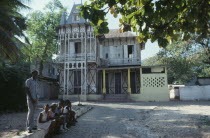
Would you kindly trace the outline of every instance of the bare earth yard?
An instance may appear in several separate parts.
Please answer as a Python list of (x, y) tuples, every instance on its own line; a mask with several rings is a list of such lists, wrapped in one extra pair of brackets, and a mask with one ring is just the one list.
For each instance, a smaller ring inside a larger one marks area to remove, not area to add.
[[(103, 137), (103, 138), (107, 137), (138, 138), (154, 138), (159, 137), (166, 138), (170, 137), (175, 138), (180, 137), (210, 138), (210, 101), (204, 102), (150, 102), (128, 103), (98, 103), (88, 102), (83, 104), (88, 104), (94, 107), (91, 111), (80, 117), (76, 126), (72, 126), (68, 132), (60, 135), (54, 136), (57, 138), (62, 137), (82, 138), (80, 137), (90, 138), (88, 137), (98, 138)], [(26, 113), (17, 113), (13, 114), (0, 114), (0, 137), (6, 137), (11, 136), (25, 129)]]

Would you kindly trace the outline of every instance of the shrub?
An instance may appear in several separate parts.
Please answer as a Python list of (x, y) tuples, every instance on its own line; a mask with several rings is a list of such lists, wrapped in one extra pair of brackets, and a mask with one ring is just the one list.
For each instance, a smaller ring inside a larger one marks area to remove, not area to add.
[(27, 106), (26, 101), (26, 94), (24, 89), (24, 83), (26, 79), (29, 75), (29, 65), (26, 63), (18, 63), (14, 64), (1, 64), (0, 67), (0, 95), (1, 93), (0, 100), (0, 111), (22, 111), (26, 110)]

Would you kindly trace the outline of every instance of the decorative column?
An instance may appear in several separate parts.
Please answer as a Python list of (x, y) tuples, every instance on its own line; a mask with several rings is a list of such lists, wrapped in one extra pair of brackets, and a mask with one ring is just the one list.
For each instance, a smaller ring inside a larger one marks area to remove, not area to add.
[[(86, 95), (88, 94), (87, 87), (87, 65), (88, 67), (87, 62), (87, 40), (88, 36), (87, 35), (87, 31), (85, 34), (85, 65), (84, 70), (85, 68), (84, 72), (85, 70), (85, 77), (84, 75), (85, 80), (84, 84), (85, 82), (84, 86), (85, 88), (84, 99), (82, 100), (86, 101), (87, 99)], [(81, 92), (81, 94), (82, 94), (82, 93)]]
[(96, 36), (94, 34), (95, 40), (95, 45), (94, 50), (95, 48), (95, 54), (94, 52), (95, 56), (94, 54), (95, 57), (94, 60), (98, 59), (96, 58), (99, 54), (96, 53), (97, 52), (97, 48), (96, 44), (97, 46), (96, 40)]
[(92, 51), (91, 53), (92, 45), (92, 41), (91, 43), (92, 39), (91, 32), (89, 33), (90, 35), (90, 39), (89, 37), (90, 41), (90, 46), (89, 51), (90, 57), (88, 58), (91, 58)]
[(142, 68), (140, 68), (140, 93), (141, 93), (144, 91), (142, 90), (143, 84), (142, 71)]
[(129, 94), (131, 94), (131, 90), (130, 79), (130, 68), (128, 68), (128, 90), (127, 90)]
[(64, 95), (66, 95), (66, 75), (67, 77), (66, 70), (66, 49), (67, 51), (66, 46), (66, 34), (64, 34)]
[(65, 88), (66, 84), (66, 63), (64, 61), (64, 81), (63, 85), (64, 83), (63, 88), (64, 91), (63, 95), (65, 95), (66, 91), (66, 86)]
[(105, 74), (105, 70), (103, 70), (103, 92), (102, 90), (103, 94), (106, 94), (106, 81)]
[(67, 63), (67, 95), (69, 95), (69, 63)]
[(167, 67), (165, 67), (165, 85), (168, 86), (168, 79), (167, 76), (168, 78), (167, 73)]

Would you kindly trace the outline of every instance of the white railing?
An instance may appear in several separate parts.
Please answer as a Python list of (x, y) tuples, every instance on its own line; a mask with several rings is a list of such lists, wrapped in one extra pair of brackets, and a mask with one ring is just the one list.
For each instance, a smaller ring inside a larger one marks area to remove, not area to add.
[(118, 59), (101, 59), (101, 65), (104, 66), (111, 66), (126, 65), (140, 65), (141, 63), (141, 59), (139, 58), (122, 58)]
[[(56, 60), (55, 58), (55, 62), (60, 63), (66, 62), (77, 61), (85, 61), (85, 53), (81, 53), (77, 54), (73, 54), (69, 55), (70, 54), (62, 55), (57, 55)], [(96, 57), (94, 53), (87, 53), (87, 61), (91, 61), (92, 62), (96, 61)]]

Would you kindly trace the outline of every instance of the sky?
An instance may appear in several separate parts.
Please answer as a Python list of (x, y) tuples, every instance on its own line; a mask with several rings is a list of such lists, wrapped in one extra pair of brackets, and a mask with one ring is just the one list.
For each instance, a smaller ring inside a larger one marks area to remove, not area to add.
[[(29, 2), (24, 3), (31, 8), (31, 10), (27, 10), (21, 11), (25, 16), (29, 13), (37, 10), (42, 11), (47, 3), (52, 0), (32, 0)], [(141, 54), (142, 60), (144, 60), (155, 55), (160, 49), (157, 43), (157, 42), (152, 43), (149, 41), (148, 41), (145, 46), (145, 48), (142, 52)], [(119, 27), (119, 18), (115, 18), (109, 13), (107, 16), (108, 21), (109, 25), (109, 29), (118, 29)], [(74, 3), (76, 4), (81, 3), (81, 0), (60, 0), (63, 5), (67, 8), (67, 12), (69, 13)], [(83, 4), (84, 3), (86, 0), (83, 0)]]

